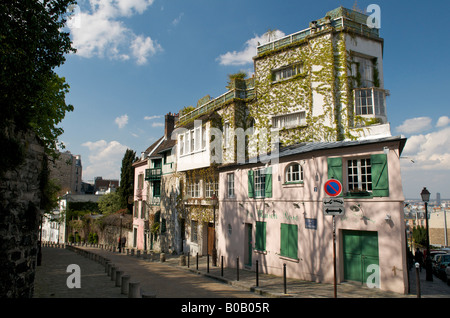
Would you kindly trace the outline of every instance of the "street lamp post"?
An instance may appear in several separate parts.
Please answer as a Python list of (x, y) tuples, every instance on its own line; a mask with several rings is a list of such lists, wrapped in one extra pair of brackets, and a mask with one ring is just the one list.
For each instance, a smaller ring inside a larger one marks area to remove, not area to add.
[(213, 266), (217, 266), (217, 258), (216, 239), (216, 205), (218, 200), (216, 194), (214, 193), (212, 197), (213, 209), (213, 213), (214, 231), (213, 249), (212, 252), (212, 260)]
[(432, 264), (430, 254), (429, 233), (428, 218), (427, 205), (429, 201), (430, 196), (430, 192), (424, 187), (421, 193), (422, 201), (424, 202), (425, 206), (425, 211), (426, 229), (427, 227), (426, 234), (426, 252), (427, 250), (425, 262), (426, 274), (426, 280), (429, 281), (433, 281), (432, 268)]

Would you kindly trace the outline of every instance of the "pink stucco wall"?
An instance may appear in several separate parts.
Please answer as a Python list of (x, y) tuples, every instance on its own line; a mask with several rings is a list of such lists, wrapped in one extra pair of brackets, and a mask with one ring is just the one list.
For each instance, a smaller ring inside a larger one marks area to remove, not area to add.
[(133, 234), (135, 229), (137, 230), (136, 237), (136, 246), (133, 245), (134, 238), (133, 236), (133, 241), (130, 242), (129, 246), (131, 246), (141, 250), (145, 248), (144, 238), (144, 218), (141, 218), (141, 208), (143, 204), (143, 201), (147, 200), (147, 192), (148, 182), (143, 181), (143, 188), (139, 196), (138, 187), (138, 178), (139, 174), (143, 174), (145, 178), (145, 170), (148, 169), (147, 164), (147, 160), (145, 160), (144, 163), (135, 166), (134, 194), (134, 204), (138, 206), (137, 218), (133, 211)]
[[(223, 255), (226, 265), (234, 266), (238, 256), (242, 267), (248, 260), (248, 237), (247, 225), (252, 224), (252, 246), (255, 247), (255, 229), (256, 221), (266, 221), (266, 250), (262, 252), (252, 251), (252, 270), (257, 259), (260, 265), (260, 271), (282, 276), (283, 264), (286, 264), (287, 276), (318, 282), (333, 283), (333, 217), (323, 214), (324, 185), (327, 180), (327, 157), (335, 156), (357, 158), (376, 153), (383, 153), (383, 146), (388, 146), (389, 197), (359, 198), (345, 198), (345, 216), (335, 216), (336, 232), (337, 274), (338, 282), (344, 281), (344, 273), (342, 257), (342, 230), (376, 231), (378, 235), (379, 273), (379, 288), (404, 294), (407, 289), (407, 278), (405, 232), (403, 217), (403, 194), (400, 174), (399, 145), (396, 141), (383, 144), (373, 144), (356, 147), (333, 149), (281, 158), (277, 164), (272, 164), (273, 194), (271, 198), (255, 199), (248, 197), (248, 170), (259, 165), (235, 166), (227, 170), (223, 169), (220, 175), (220, 196), (218, 231), (218, 255)], [(298, 228), (298, 260), (290, 259), (280, 255), (280, 223), (296, 224)], [(284, 185), (284, 171), (286, 166), (294, 161), (303, 163), (304, 177), (304, 184)], [(227, 188), (226, 175), (233, 171), (235, 175), (235, 198), (227, 198)], [(306, 229), (306, 219), (317, 219), (317, 229)], [(359, 211), (353, 211), (351, 207), (359, 204)], [(391, 217), (390, 221), (385, 220), (388, 213)], [(346, 181), (346, 168), (343, 177)], [(346, 189), (345, 181), (342, 188)]]

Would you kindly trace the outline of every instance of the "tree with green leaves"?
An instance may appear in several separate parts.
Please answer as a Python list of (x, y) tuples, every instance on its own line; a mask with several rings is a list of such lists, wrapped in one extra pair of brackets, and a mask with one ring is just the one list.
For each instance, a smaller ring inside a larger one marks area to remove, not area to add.
[(413, 234), (413, 239), (415, 242), (417, 244), (421, 246), (426, 246), (427, 239), (426, 234), (426, 230), (424, 226), (418, 226), (414, 228), (413, 227), (412, 236)]
[(131, 213), (133, 208), (133, 204), (129, 202), (129, 198), (134, 196), (134, 167), (131, 165), (138, 159), (134, 150), (127, 149), (122, 160), (121, 174), (120, 185), (118, 191), (120, 197), (121, 203), (121, 208), (127, 208), (129, 214)]
[(18, 132), (32, 130), (43, 143), (47, 154), (56, 155), (58, 138), (63, 132), (62, 128), (55, 127), (65, 118), (65, 113), (73, 110), (73, 106), (65, 104), (65, 96), (69, 87), (65, 81), (55, 73), (54, 69), (62, 65), (65, 60), (65, 54), (76, 51), (73, 47), (68, 33), (62, 31), (69, 15), (68, 7), (76, 3), (75, 0), (1, 0), (0, 5), (0, 146), (4, 151), (0, 159), (0, 173), (20, 165), (23, 152), (19, 142), (15, 138)]
[(122, 202), (121, 197), (118, 192), (112, 192), (107, 194), (106, 194), (101, 197), (98, 202), (98, 206), (100, 211), (104, 216), (112, 214), (117, 212), (122, 209)]

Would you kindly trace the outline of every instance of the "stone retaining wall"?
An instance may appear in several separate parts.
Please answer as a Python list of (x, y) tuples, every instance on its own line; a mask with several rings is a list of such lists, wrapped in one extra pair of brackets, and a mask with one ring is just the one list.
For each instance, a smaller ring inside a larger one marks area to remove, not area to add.
[(38, 249), (41, 192), (40, 187), (40, 178), (43, 167), (42, 163), (45, 157), (43, 148), (33, 133), (22, 133), (13, 137), (22, 141), (22, 146), (25, 154), (23, 163), (14, 169), (6, 172), (0, 182), (0, 297), (5, 298), (31, 298), (33, 294), (34, 279)]

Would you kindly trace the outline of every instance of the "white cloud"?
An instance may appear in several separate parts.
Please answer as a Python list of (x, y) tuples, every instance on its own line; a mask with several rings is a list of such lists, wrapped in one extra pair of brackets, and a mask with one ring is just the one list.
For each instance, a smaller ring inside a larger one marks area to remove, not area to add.
[(447, 116), (441, 116), (438, 120), (437, 125), (436, 123), (436, 127), (444, 127), (448, 125), (449, 123), (450, 125), (450, 118)]
[(409, 160), (405, 161), (404, 168), (408, 169), (437, 170), (441, 169), (450, 170), (450, 127), (448, 127), (423, 135), (414, 135), (408, 138), (403, 154), (405, 156), (414, 161), (414, 163)]
[(164, 123), (157, 122), (153, 122), (155, 123), (152, 123), (152, 127), (164, 127)]
[(125, 127), (125, 126), (128, 122), (128, 115), (127, 114), (120, 116), (115, 119), (115, 123), (117, 124), (119, 128), (121, 128)]
[(403, 122), (400, 126), (396, 127), (396, 130), (401, 133), (408, 134), (419, 133), (431, 128), (431, 118), (427, 117), (418, 117), (416, 118), (408, 119)]
[(172, 25), (175, 26), (177, 26), (180, 22), (181, 20), (184, 15), (184, 13), (180, 13), (180, 15), (172, 21)]
[(432, 193), (443, 192), (448, 188), (448, 180), (450, 168), (450, 127), (445, 127), (426, 134), (419, 134), (410, 136), (407, 141), (401, 157), (401, 166), (403, 190), (407, 198), (414, 198), (418, 196), (422, 188), (426, 186)]
[(159, 115), (156, 115), (152, 116), (146, 116), (145, 115), (144, 120), (149, 120), (161, 118), (161, 116)]
[(222, 55), (217, 58), (221, 65), (243, 65), (247, 64), (252, 63), (252, 59), (256, 54), (256, 50), (258, 43), (263, 44), (285, 36), (284, 32), (277, 30), (271, 32), (267, 32), (261, 36), (256, 36), (246, 41), (246, 42), (242, 51), (236, 51), (228, 52)]
[(88, 180), (94, 179), (95, 176), (101, 176), (105, 178), (118, 178), (120, 175), (120, 170), (123, 157), (127, 149), (128, 148), (117, 141), (108, 142), (104, 140), (99, 140), (94, 142), (90, 141), (83, 143), (82, 146), (89, 148), (89, 153), (87, 163), (84, 163), (83, 168), (83, 179)]
[(75, 25), (68, 25), (73, 41), (73, 45), (77, 50), (77, 55), (88, 58), (96, 56), (102, 58), (106, 57), (117, 60), (128, 60), (133, 56), (139, 64), (144, 64), (149, 56), (153, 55), (161, 49), (160, 45), (147, 36), (137, 35), (129, 28), (124, 23), (121, 19), (125, 17), (130, 17), (135, 14), (142, 14), (153, 2), (153, 0), (89, 0), (90, 9), (81, 9), (77, 17), (79, 22)]
[(136, 36), (132, 42), (130, 47), (133, 55), (136, 59), (138, 66), (147, 63), (148, 57), (152, 56), (157, 52), (162, 50), (161, 46), (157, 43), (153, 41), (150, 37)]

